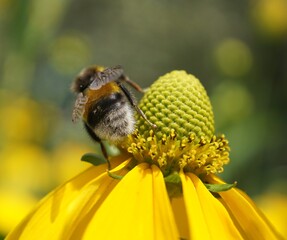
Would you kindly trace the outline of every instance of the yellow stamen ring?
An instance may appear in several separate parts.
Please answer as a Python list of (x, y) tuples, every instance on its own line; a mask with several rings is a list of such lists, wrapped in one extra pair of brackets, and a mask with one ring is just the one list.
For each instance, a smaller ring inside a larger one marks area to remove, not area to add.
[(192, 133), (187, 137), (177, 138), (177, 134), (173, 128), (168, 135), (165, 134), (159, 139), (152, 129), (147, 138), (143, 136), (136, 130), (134, 134), (130, 135), (124, 143), (122, 147), (132, 154), (137, 164), (144, 162), (157, 165), (166, 177), (174, 172), (182, 170), (185, 172), (191, 172), (199, 176), (223, 172), (223, 166), (229, 162), (229, 154), (230, 148), (224, 135), (218, 137), (214, 136), (209, 140), (202, 136), (199, 142), (195, 142), (196, 137), (194, 133)]

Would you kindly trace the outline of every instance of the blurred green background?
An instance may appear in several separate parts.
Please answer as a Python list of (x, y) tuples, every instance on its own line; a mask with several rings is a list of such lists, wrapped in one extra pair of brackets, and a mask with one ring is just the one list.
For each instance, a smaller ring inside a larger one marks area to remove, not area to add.
[(217, 134), (224, 133), (230, 141), (232, 149), (231, 162), (225, 169), (223, 178), (229, 182), (238, 181), (238, 186), (256, 199), (258, 203), (277, 226), (285, 229), (287, 210), (286, 185), (287, 179), (287, 146), (286, 142), (287, 124), (287, 0), (232, 1), (228, 0), (213, 1), (127, 0), (112, 1), (98, 0), (77, 1), (73, 0), (28, 0), (24, 1), (0, 0), (0, 115), (0, 235), (4, 236), (46, 193), (89, 165), (79, 161), (84, 153), (98, 150), (83, 130), (81, 124), (73, 125), (70, 118), (75, 98), (69, 89), (72, 81), (81, 69), (92, 64), (98, 64), (106, 66), (122, 65), (129, 77), (143, 87), (147, 87), (160, 76), (172, 70), (183, 69), (197, 76), (206, 88), (214, 108)]

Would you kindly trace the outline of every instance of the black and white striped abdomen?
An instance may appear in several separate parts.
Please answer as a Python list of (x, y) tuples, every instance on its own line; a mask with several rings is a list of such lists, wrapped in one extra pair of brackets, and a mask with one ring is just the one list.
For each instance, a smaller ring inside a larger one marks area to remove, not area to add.
[(122, 140), (126, 136), (132, 133), (134, 129), (135, 122), (133, 109), (123, 93), (117, 92), (102, 98), (93, 104), (92, 104), (87, 117), (87, 123), (99, 138), (104, 140), (106, 139), (113, 142), (118, 142)]

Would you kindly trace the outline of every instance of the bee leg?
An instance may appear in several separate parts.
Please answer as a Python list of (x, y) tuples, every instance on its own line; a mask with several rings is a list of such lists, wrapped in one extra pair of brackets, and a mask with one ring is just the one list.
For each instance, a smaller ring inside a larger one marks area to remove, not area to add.
[(101, 150), (106, 160), (108, 165), (108, 168), (110, 171), (111, 167), (111, 166), (108, 156), (106, 149), (102, 141), (101, 140), (94, 132), (85, 122), (84, 125), (84, 126), (87, 132), (92, 139), (100, 144)]
[(124, 75), (122, 75), (121, 78), (123, 81), (127, 83), (139, 92), (144, 93), (145, 91), (145, 89), (143, 89), (137, 84), (131, 80), (130, 80), (128, 76)]
[(101, 150), (107, 162), (108, 166), (108, 170), (112, 169), (111, 168), (111, 164), (108, 158), (108, 155), (105, 147), (102, 141), (101, 140), (99, 141), (101, 148)]
[(143, 112), (137, 105), (133, 105), (138, 113), (140, 114), (151, 127), (155, 129), (157, 128), (157, 125), (154, 124), (148, 120), (146, 116)]
[(132, 97), (128, 90), (120, 83), (118, 83), (119, 86), (123, 92), (124, 93), (131, 104), (136, 110), (147, 122), (152, 128), (156, 129), (157, 127), (157, 126), (149, 121), (146, 116), (142, 111), (137, 105), (135, 101)]

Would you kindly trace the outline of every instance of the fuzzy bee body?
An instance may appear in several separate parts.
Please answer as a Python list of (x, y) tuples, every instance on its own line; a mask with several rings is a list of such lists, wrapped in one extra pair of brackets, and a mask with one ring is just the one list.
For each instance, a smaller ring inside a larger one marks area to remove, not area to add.
[(140, 87), (124, 75), (123, 69), (119, 66), (104, 69), (104, 67), (94, 66), (85, 69), (81, 72), (72, 85), (72, 90), (78, 94), (73, 112), (72, 120), (74, 122), (81, 118), (87, 131), (91, 138), (100, 143), (104, 155), (108, 160), (108, 157), (104, 146), (101, 140), (108, 140), (114, 143), (118, 143), (125, 137), (133, 132), (135, 127), (134, 110), (136, 110), (151, 126), (156, 127), (154, 124), (150, 123), (142, 111), (137, 106), (135, 101), (123, 84), (124, 82), (129, 84), (137, 90), (142, 91)]
[(126, 136), (132, 133), (134, 129), (135, 120), (134, 119), (134, 111), (123, 93), (119, 92), (115, 92), (111, 94), (103, 97), (89, 105), (89, 110), (84, 112), (86, 113), (84, 117), (86, 123), (94, 132), (100, 139), (107, 140), (116, 143), (122, 140)]

